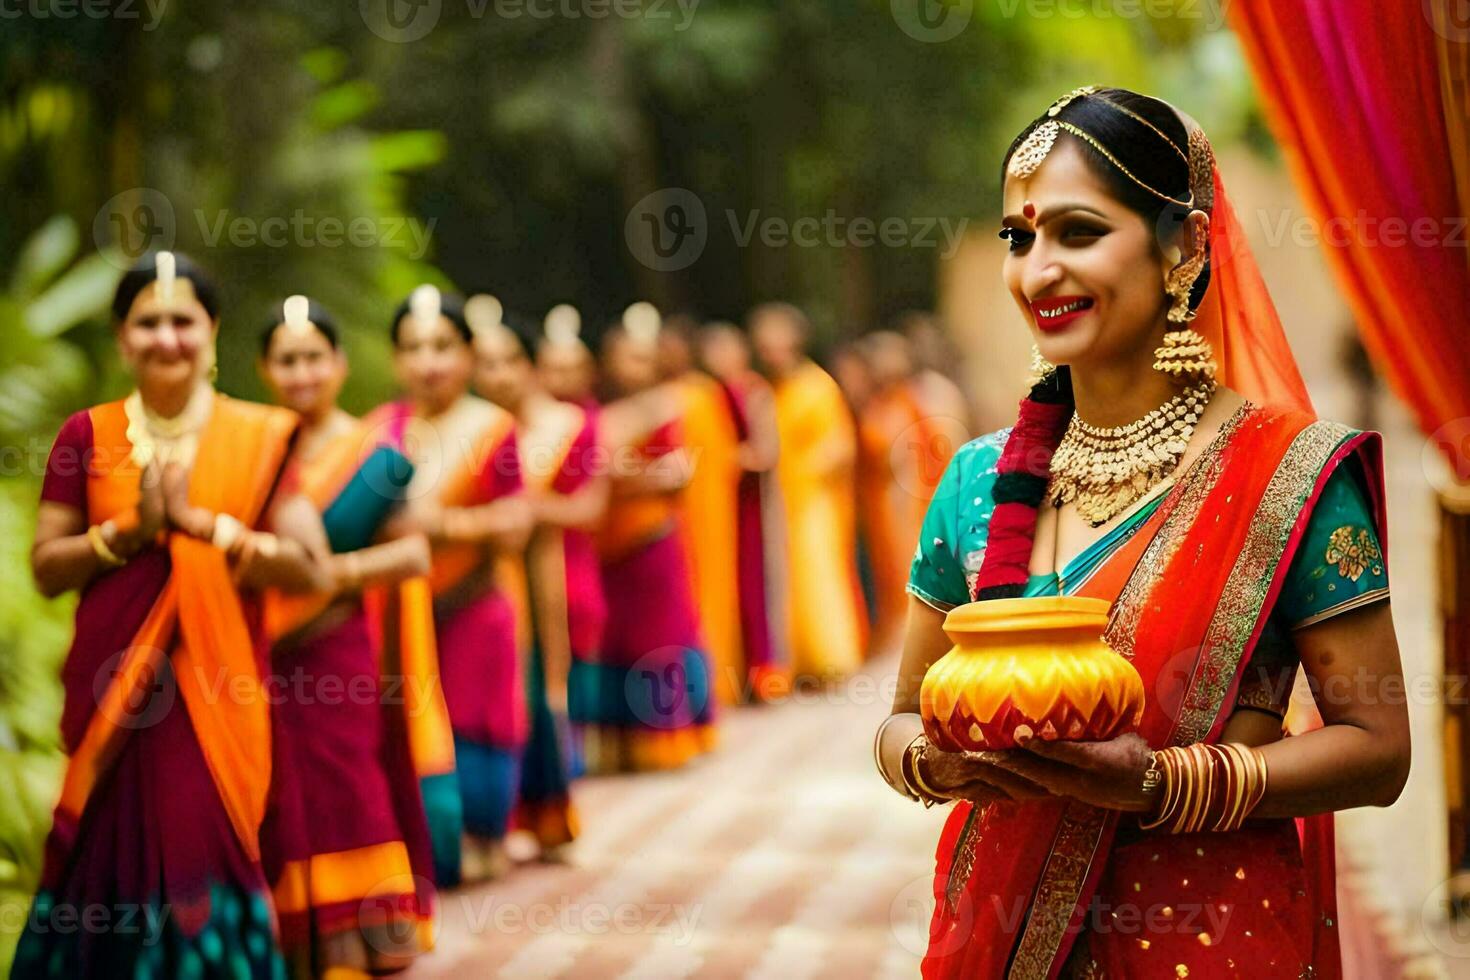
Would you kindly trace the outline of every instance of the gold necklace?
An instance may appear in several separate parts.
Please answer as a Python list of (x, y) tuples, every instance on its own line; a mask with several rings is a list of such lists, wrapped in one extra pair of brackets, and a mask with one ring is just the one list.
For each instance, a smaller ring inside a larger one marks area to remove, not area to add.
[(154, 413), (143, 402), (140, 392), (135, 390), (123, 402), (128, 423), (126, 435), (131, 445), (130, 457), (141, 470), (155, 460), (162, 466), (174, 461), (186, 468), (191, 466), (197, 453), (199, 437), (212, 412), (214, 392), (211, 386), (202, 383), (191, 396), (184, 409), (176, 416), (169, 418)]
[(1106, 428), (1089, 425), (1075, 413), (1052, 459), (1048, 494), (1053, 504), (1075, 502), (1078, 513), (1094, 527), (1103, 525), (1142, 497), (1177, 468), (1193, 432), (1217, 385), (1213, 379), (1204, 379), (1136, 421), (1120, 427)]

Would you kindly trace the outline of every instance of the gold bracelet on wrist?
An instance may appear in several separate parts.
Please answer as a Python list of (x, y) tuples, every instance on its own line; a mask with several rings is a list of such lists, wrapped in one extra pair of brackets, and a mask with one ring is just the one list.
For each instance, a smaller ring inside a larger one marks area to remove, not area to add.
[(94, 553), (102, 565), (106, 568), (119, 568), (127, 562), (115, 553), (106, 541), (102, 524), (89, 526), (86, 535)]

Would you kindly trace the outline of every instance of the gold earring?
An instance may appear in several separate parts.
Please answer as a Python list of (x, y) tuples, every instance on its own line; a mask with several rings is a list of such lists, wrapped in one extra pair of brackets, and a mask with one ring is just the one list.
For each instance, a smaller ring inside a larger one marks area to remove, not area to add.
[(1031, 373), (1030, 382), (1033, 385), (1056, 370), (1056, 366), (1045, 359), (1041, 354), (1037, 344), (1032, 345), (1030, 369)]
[(1190, 322), (1197, 316), (1196, 311), (1190, 308), (1190, 299), (1196, 282), (1203, 271), (1207, 258), (1207, 250), (1196, 229), (1194, 236), (1194, 247), (1192, 256), (1169, 271), (1165, 281), (1165, 292), (1173, 300), (1166, 317), (1170, 323), (1183, 324)]
[(1191, 328), (1170, 330), (1165, 333), (1163, 345), (1155, 350), (1154, 369), (1163, 373), (1176, 383), (1188, 387), (1214, 378), (1216, 367), (1213, 356), (1213, 348), (1206, 338)]

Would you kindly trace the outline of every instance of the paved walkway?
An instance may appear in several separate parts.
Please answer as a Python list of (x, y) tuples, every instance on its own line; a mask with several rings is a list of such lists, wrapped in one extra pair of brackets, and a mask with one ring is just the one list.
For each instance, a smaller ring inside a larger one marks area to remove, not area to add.
[(440, 945), (409, 977), (769, 978), (774, 979), (916, 977), (929, 915), (933, 849), (943, 822), (943, 810), (926, 811), (888, 791), (872, 768), (871, 733), (887, 709), (888, 695), (875, 681), (896, 670), (896, 658), (887, 657), (832, 692), (778, 705), (726, 711), (718, 753), (675, 773), (584, 780), (575, 791), (584, 832), (569, 866), (523, 865), (503, 881), (446, 895)]

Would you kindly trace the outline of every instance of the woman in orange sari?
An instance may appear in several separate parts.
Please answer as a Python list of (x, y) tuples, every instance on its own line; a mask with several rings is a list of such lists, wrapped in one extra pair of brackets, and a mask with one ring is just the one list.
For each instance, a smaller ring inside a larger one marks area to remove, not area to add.
[(522, 557), (531, 529), (531, 512), (524, 497), (513, 415), (469, 392), (475, 367), (472, 336), (459, 300), (425, 284), (397, 309), (390, 324), (395, 370), (405, 397), (374, 410), (365, 420), (374, 437), (400, 450), (416, 467), (407, 489), (408, 504), (390, 518), (384, 533), (391, 538), (417, 533), (428, 535), (432, 548), (431, 585), (439, 675), (453, 731), (455, 761), (465, 829), (461, 867), (436, 853), (440, 886), (498, 875), (509, 868), (502, 845), (517, 800), (521, 760), (530, 729), (524, 689), (529, 635)]
[[(273, 645), (270, 681), (276, 689), (273, 805), (262, 834), (262, 846), (280, 920), (283, 950), (294, 976), (322, 975), (336, 968), (381, 973), (401, 968), (432, 945), (433, 877), (432, 847), (424, 800), (437, 786), (431, 777), (422, 791), (412, 761), (424, 752), (422, 729), (433, 727), (440, 750), (453, 751), (442, 692), (412, 667), (416, 659), (432, 662), (435, 650), (409, 650), (383, 633), (383, 612), (401, 623), (419, 595), (421, 616), (427, 613), (428, 541), (419, 534), (376, 545), (372, 541), (393, 508), (400, 505), (413, 468), (397, 449), (375, 443), (360, 423), (336, 404), (349, 367), (330, 314), (303, 296), (292, 296), (262, 334), (259, 372), (279, 404), (296, 411), (303, 421), (291, 461), (297, 486), (318, 509), (341, 571), (342, 591), (293, 597), (274, 590), (266, 595), (265, 626)], [(442, 804), (434, 800), (435, 824), (442, 822)], [(449, 838), (458, 848), (458, 819)], [(450, 754), (445, 779), (454, 780)]]
[(864, 337), (860, 348), (871, 373), (874, 389), (858, 413), (858, 492), (860, 521), (873, 573), (876, 604), (871, 643), (873, 652), (886, 652), (897, 646), (903, 626), (906, 608), (904, 584), (927, 506), (949, 457), (935, 447), (948, 445), (938, 419), (930, 417), (917, 396), (911, 347), (904, 335), (890, 331), (877, 331)]
[(756, 352), (772, 377), (780, 447), (777, 474), (785, 515), (789, 590), (787, 643), (794, 675), (826, 680), (841, 678), (860, 666), (866, 644), (867, 619), (858, 575), (854, 475), (857, 442), (852, 419), (836, 381), (804, 353), (810, 326), (802, 312), (786, 303), (773, 303), (756, 308), (749, 319)]
[[(898, 790), (930, 804), (958, 799), (939, 842), (926, 977), (1340, 977), (1330, 812), (1394, 801), (1408, 776), (1409, 734), (1403, 699), (1382, 696), (1402, 681), (1386, 581), (1383, 487), (1379, 437), (1316, 419), (1199, 127), (1162, 102), (1122, 90), (1086, 88), (1060, 99), (1019, 137), (1007, 157), (1004, 190), (1005, 281), (1038, 342), (1041, 375), (1012, 427), (962, 447), (938, 487), (910, 575), (910, 615), (897, 696), (874, 746), (880, 770)], [(928, 744), (918, 712), (922, 676), (950, 645), (941, 628), (949, 608), (974, 601), (1049, 595), (1094, 597), (1112, 603), (1105, 639), (1138, 669), (1147, 698), (1137, 730), (1106, 742), (1065, 741), (1065, 732), (1018, 724), (996, 751), (948, 753)], [(1282, 722), (1298, 668), (1307, 676), (1321, 720), (1289, 727)]]
[(270, 694), (264, 689), (260, 591), (268, 586), (311, 592), (335, 585), (320, 521), (309, 503), (279, 483), (298, 420), (287, 410), (239, 402), (216, 393), (209, 381), (219, 320), (215, 287), (188, 258), (160, 252), (126, 273), (111, 307), (118, 350), (136, 385), (132, 395), (73, 415), (61, 429), (48, 463), (31, 562), (38, 587), (48, 597), (79, 589), (75, 637), (63, 669), (63, 740), (70, 757), (46, 850), (43, 877), (13, 963), (15, 977), (277, 977), (283, 971), (258, 843), (271, 774)]

